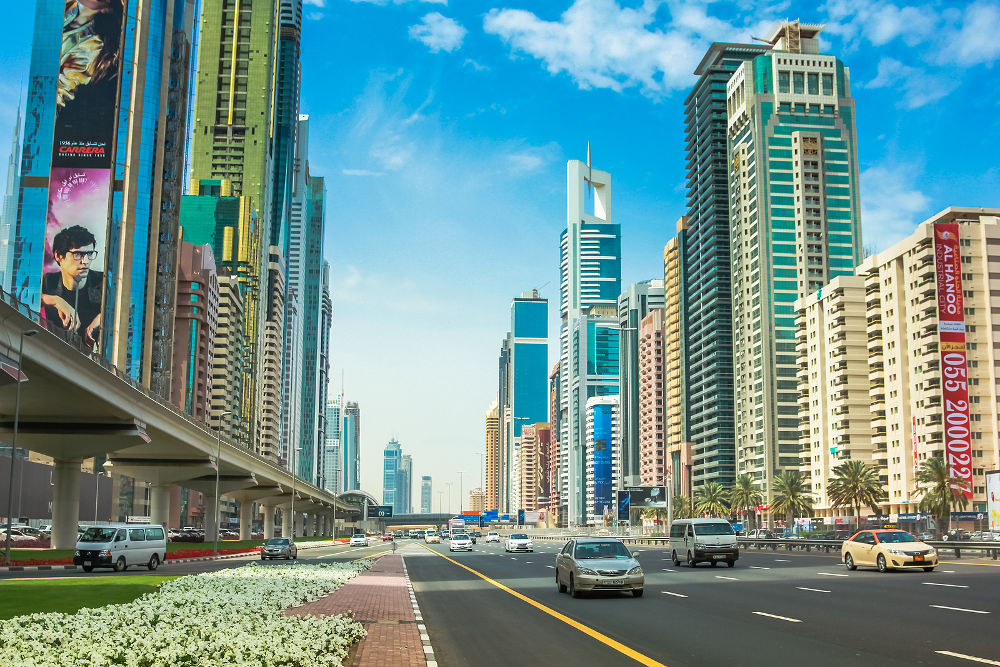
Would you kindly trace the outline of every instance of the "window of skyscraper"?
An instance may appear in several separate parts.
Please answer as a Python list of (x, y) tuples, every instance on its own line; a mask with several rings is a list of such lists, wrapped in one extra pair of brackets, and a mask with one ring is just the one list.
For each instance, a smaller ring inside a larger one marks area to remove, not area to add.
[(779, 71), (778, 76), (778, 87), (780, 93), (789, 93), (789, 71)]
[(819, 75), (815, 73), (808, 73), (808, 93), (812, 95), (819, 95)]
[(797, 73), (793, 73), (793, 92), (796, 94), (804, 94), (804, 74), (800, 72), (795, 72)]

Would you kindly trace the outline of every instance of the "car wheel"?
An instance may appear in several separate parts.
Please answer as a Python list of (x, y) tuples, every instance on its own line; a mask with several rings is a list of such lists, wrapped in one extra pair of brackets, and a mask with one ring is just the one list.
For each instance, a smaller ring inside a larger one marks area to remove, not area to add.
[(82, 568), (84, 572), (92, 572), (94, 568), (94, 566), (93, 565), (83, 565)]
[(261, 556), (260, 560), (265, 562), (266, 558), (267, 557)]
[(671, 556), (672, 562), (675, 567), (679, 566), (680, 564), (680, 560), (677, 555), (676, 550), (673, 550)]
[(688, 551), (687, 556), (687, 565), (692, 568), (696, 567), (696, 563), (693, 556), (692, 552)]
[(849, 553), (845, 555), (844, 562), (847, 569), (852, 571), (858, 569), (851, 554)]
[(157, 569), (160, 563), (158, 556), (155, 554), (153, 554), (150, 559), (149, 563), (147, 565), (148, 570), (152, 571)]
[(644, 589), (633, 589), (632, 592), (633, 597), (637, 598), (642, 597), (644, 593)]
[(727, 566), (730, 568), (734, 567), (735, 563), (735, 561), (733, 560), (729, 560), (725, 562), (727, 562)]
[(571, 572), (570, 577), (568, 590), (571, 597), (578, 598), (580, 597), (580, 591), (576, 588), (575, 583), (574, 576)]
[(887, 566), (886, 560), (884, 555), (880, 554), (877, 559), (877, 565), (879, 572), (883, 573), (887, 572), (889, 568)]
[(559, 593), (564, 593), (567, 591), (567, 587), (561, 583), (558, 572), (557, 570), (556, 576), (556, 580), (557, 588)]
[(922, 569), (926, 572), (931, 572), (936, 568), (933, 566), (929, 566), (931, 567), (925, 567)]
[(711, 567), (716, 567), (717, 565), (717, 561), (713, 560), (709, 562)]
[(125, 558), (122, 556), (120, 556), (115, 563), (113, 568), (115, 572), (124, 572), (127, 568), (127, 564)]

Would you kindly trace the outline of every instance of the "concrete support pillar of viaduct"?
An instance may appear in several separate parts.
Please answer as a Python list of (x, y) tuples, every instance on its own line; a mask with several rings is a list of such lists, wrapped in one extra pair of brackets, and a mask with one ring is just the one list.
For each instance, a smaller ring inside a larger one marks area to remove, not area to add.
[(320, 531), (320, 518), (319, 514), (313, 514), (313, 535), (318, 536), (322, 534)]
[(262, 508), (263, 513), (264, 539), (270, 539), (274, 537), (274, 526), (275, 508), (274, 506), (264, 505)]
[(239, 540), (251, 540), (251, 527), (253, 515), (253, 501), (241, 501), (239, 511)]
[(219, 513), (218, 498), (211, 493), (203, 493), (204, 507), (204, 528), (205, 532), (204, 539), (205, 543), (213, 542), (217, 539), (218, 531), (218, 527), (217, 522)]
[(171, 485), (167, 484), (157, 484), (150, 487), (150, 519), (151, 523), (169, 527), (170, 509)]
[(298, 528), (296, 533), (301, 536), (305, 536), (306, 526), (306, 517), (304, 513), (298, 513), (295, 519), (298, 523)]
[(77, 528), (79, 517), (80, 473), (81, 458), (56, 458), (54, 462), (54, 468), (52, 477), (53, 489), (51, 546), (55, 549), (75, 549), (78, 535)]

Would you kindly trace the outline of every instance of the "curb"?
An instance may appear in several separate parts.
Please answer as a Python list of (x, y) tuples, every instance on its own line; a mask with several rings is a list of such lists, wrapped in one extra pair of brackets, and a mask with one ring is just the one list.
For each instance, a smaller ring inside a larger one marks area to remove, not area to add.
[[(213, 556), (179, 559), (166, 559), (161, 565), (188, 563), (219, 560), (251, 556), (259, 551), (248, 551), (242, 553)], [(38, 565), (36, 566), (8, 566), (0, 567), (0, 572), (46, 571), (53, 570), (77, 570), (81, 568), (76, 565)], [(339, 542), (317, 544), (309, 543), (309, 546), (300, 546), (299, 550), (332, 546), (336, 546)]]
[(429, 635), (417, 602), (406, 564), (404, 554), (398, 554), (400, 555), (407, 587), (423, 649), (424, 656), (428, 667), (437, 667), (437, 663)]

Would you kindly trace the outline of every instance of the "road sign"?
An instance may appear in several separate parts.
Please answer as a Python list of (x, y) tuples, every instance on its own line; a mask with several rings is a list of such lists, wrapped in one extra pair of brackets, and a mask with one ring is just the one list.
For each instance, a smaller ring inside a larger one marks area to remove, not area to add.
[(367, 506), (367, 518), (375, 518), (379, 519), (386, 518), (393, 518), (393, 510), (392, 506), (380, 505), (382, 506)]

